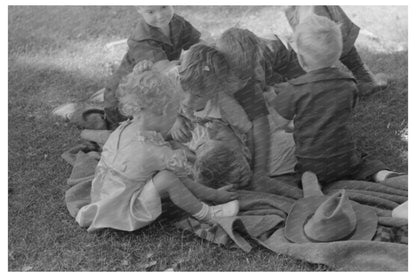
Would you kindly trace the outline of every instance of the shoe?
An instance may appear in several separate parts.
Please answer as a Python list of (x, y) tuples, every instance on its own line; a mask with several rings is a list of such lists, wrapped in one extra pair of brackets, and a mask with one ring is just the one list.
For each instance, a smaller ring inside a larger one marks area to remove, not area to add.
[(393, 209), (392, 213), (392, 217), (395, 218), (409, 219), (408, 218), (408, 201), (405, 202)]
[(63, 104), (55, 108), (52, 112), (53, 115), (63, 118), (65, 120), (70, 121), (74, 113), (77, 109), (77, 104), (75, 103), (65, 103), (67, 104)]
[(94, 93), (89, 97), (89, 101), (93, 102), (97, 102), (101, 103), (104, 102), (104, 96), (105, 88), (103, 88)]
[(358, 80), (358, 82), (357, 86), (359, 91), (359, 95), (362, 96), (368, 96), (385, 89), (388, 85), (388, 80), (387, 76), (383, 73), (378, 73), (374, 75), (371, 72), (371, 79), (373, 79), (369, 82), (362, 81)]
[(239, 202), (236, 200), (234, 200), (223, 204), (209, 207), (208, 218), (210, 221), (214, 221), (219, 218), (230, 217), (235, 216), (238, 214), (239, 210)]

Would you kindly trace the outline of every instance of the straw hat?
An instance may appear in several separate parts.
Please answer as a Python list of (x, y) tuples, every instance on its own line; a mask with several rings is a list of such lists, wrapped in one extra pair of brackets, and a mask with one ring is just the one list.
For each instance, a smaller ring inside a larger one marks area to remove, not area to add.
[(288, 240), (298, 243), (315, 242), (326, 242), (346, 240), (371, 240), (375, 234), (378, 220), (377, 216), (374, 210), (368, 207), (359, 204), (348, 199), (344, 189), (330, 196), (312, 196), (301, 199), (295, 202), (287, 218), (285, 230), (285, 235)]

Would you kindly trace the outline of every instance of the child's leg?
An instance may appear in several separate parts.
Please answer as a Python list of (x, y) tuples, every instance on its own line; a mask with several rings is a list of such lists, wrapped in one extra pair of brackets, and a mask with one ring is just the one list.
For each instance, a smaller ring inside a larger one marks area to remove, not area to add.
[(222, 205), (213, 206), (211, 207), (197, 199), (188, 189), (175, 174), (169, 171), (162, 171), (153, 177), (153, 182), (161, 197), (169, 197), (174, 204), (200, 220), (212, 220), (219, 217), (235, 216), (238, 212), (238, 201), (232, 201)]
[(374, 181), (380, 183), (396, 188), (404, 190), (408, 190), (408, 175), (395, 172), (388, 170), (381, 170), (372, 176)]
[(349, 52), (341, 57), (340, 60), (351, 72), (357, 80), (358, 84), (357, 84), (359, 91), (359, 95), (363, 96), (368, 95), (375, 92), (383, 89), (387, 87), (387, 77), (383, 74), (378, 74), (374, 75), (365, 64), (362, 60), (357, 51), (354, 45)]
[(176, 175), (169, 171), (162, 171), (153, 177), (153, 182), (161, 197), (162, 198), (169, 197), (175, 205), (179, 207), (192, 215), (198, 213), (202, 208), (202, 202), (195, 197), (182, 183)]

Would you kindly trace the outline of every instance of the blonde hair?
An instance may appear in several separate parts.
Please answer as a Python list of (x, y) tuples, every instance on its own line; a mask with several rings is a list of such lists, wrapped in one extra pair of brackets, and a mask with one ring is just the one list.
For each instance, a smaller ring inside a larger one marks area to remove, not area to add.
[(233, 27), (223, 32), (217, 42), (217, 45), (220, 51), (223, 52), (229, 64), (237, 76), (242, 79), (254, 79), (263, 83), (265, 82), (266, 76), (264, 53), (267, 46), (261, 39), (252, 32), (246, 29), (242, 29)]
[(232, 95), (235, 91), (232, 90), (242, 82), (233, 73), (224, 55), (215, 48), (204, 44), (195, 44), (187, 51), (182, 60), (179, 74), (180, 76), (180, 83), (183, 90), (191, 93), (194, 92), (199, 92), (208, 93), (211, 98), (215, 96), (219, 91), (223, 91), (228, 94)]
[(339, 25), (325, 17), (314, 15), (310, 15), (302, 20), (295, 30), (294, 35), (294, 40), (297, 50), (298, 55), (302, 56), (306, 66), (332, 67), (339, 59), (342, 52), (342, 35)]
[(147, 111), (159, 115), (163, 115), (168, 104), (175, 100), (175, 98), (179, 97), (178, 92), (179, 92), (178, 87), (170, 78), (158, 72), (152, 71), (139, 72), (135, 70), (125, 77), (120, 84), (117, 91), (117, 95), (119, 100), (119, 108), (122, 114), (126, 116), (131, 116), (136, 115), (143, 111)]

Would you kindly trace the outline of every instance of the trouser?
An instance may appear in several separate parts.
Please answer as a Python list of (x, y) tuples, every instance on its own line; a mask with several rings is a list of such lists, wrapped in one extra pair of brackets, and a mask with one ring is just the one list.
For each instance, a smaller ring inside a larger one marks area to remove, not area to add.
[(300, 175), (306, 171), (311, 171), (316, 174), (321, 185), (329, 184), (329, 183), (340, 180), (358, 180), (373, 181), (372, 176), (376, 173), (382, 170), (389, 170), (387, 166), (381, 161), (371, 159), (364, 153), (357, 151), (351, 152), (328, 158), (318, 158), (314, 159), (297, 157), (298, 162), (294, 169)]
[(371, 72), (362, 60), (355, 47), (353, 46), (349, 52), (341, 57), (340, 60), (351, 72), (358, 82), (370, 83), (373, 82), (373, 76)]

